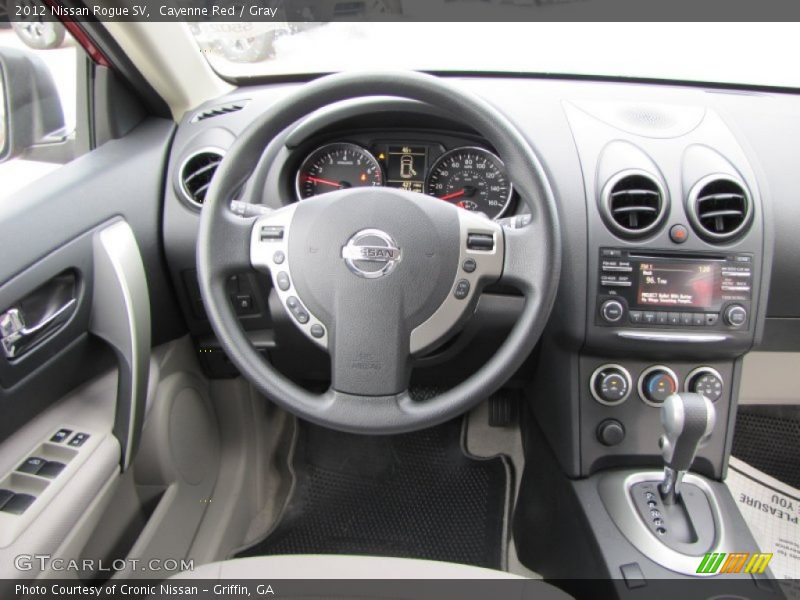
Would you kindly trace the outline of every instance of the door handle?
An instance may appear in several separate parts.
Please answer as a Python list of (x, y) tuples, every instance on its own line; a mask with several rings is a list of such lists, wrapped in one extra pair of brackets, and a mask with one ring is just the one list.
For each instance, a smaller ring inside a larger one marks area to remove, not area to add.
[(61, 306), (45, 315), (35, 324), (30, 326), (26, 325), (22, 311), (17, 308), (11, 308), (0, 316), (0, 338), (5, 356), (9, 359), (16, 358), (31, 350), (51, 334), (54, 330), (67, 321), (72, 314), (77, 303), (77, 299), (73, 298)]

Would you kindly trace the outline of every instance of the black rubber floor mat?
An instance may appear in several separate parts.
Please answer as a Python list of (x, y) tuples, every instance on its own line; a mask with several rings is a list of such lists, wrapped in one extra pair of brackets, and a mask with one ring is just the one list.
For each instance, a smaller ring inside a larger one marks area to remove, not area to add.
[(512, 477), (510, 461), (505, 457), (478, 459), (463, 454), (461, 442), (461, 419), (424, 431), (392, 436), (361, 436), (337, 432), (300, 422), (292, 464), (296, 478), (293, 492), (278, 524), (266, 539), (242, 552), (238, 556), (293, 554), (357, 554), (438, 560), (496, 568), (505, 566), (506, 516)]
[(732, 449), (732, 454), (759, 470), (795, 488), (800, 488), (800, 406), (745, 406), (738, 409)]

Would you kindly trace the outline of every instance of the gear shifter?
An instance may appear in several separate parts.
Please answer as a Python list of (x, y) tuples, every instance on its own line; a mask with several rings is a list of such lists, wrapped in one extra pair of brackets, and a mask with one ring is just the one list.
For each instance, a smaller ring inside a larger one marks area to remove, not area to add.
[(711, 401), (701, 394), (693, 393), (675, 393), (666, 398), (661, 409), (661, 421), (665, 432), (658, 441), (665, 463), (664, 478), (659, 487), (664, 504), (675, 504), (679, 496), (682, 479), (690, 467), (699, 448), (707, 442), (715, 423), (715, 409)]

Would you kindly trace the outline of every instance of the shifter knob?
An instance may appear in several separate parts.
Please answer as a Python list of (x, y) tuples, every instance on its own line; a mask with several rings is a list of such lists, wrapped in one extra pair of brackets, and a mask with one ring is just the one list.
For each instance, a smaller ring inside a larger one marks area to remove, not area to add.
[(681, 481), (693, 462), (698, 449), (708, 441), (715, 423), (715, 409), (713, 403), (703, 395), (695, 393), (679, 393), (668, 396), (661, 407), (661, 422), (665, 432), (658, 441), (665, 463), (665, 477), (659, 488), (665, 503), (674, 503), (680, 491)]

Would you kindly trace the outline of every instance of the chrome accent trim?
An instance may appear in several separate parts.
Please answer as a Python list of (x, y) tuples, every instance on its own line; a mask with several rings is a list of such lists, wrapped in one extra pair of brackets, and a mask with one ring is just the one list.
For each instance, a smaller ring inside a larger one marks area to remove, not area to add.
[(123, 471), (131, 465), (142, 431), (148, 387), (151, 345), (151, 322), (149, 294), (145, 272), (139, 248), (130, 225), (125, 221), (119, 220), (96, 233), (93, 240), (94, 268), (94, 283), (90, 331), (110, 344), (115, 351), (119, 363), (118, 386), (114, 431), (122, 447), (121, 467)]
[(54, 333), (57, 327), (66, 323), (72, 315), (77, 303), (76, 298), (72, 298), (63, 305), (44, 317), (34, 325), (28, 326), (21, 311), (17, 308), (12, 308), (0, 316), (0, 338), (5, 356), (9, 359), (17, 358), (34, 349), (48, 337)]
[(654, 365), (644, 370), (640, 375), (638, 379), (637, 388), (639, 394), (639, 398), (647, 405), (657, 408), (661, 408), (664, 403), (654, 403), (646, 399), (646, 398), (643, 392), (643, 384), (646, 377), (651, 373), (658, 370), (664, 371), (668, 374), (673, 377), (675, 384), (675, 393), (679, 392), (680, 381), (679, 379), (673, 370), (663, 365)]
[[(464, 209), (458, 209), (460, 236), (460, 251), (457, 268), (452, 281), (451, 290), (439, 308), (424, 322), (419, 325), (410, 333), (410, 352), (415, 355), (430, 349), (451, 332), (458, 322), (474, 309), (481, 285), (498, 280), (502, 274), (505, 256), (505, 243), (502, 226), (479, 213), (475, 213)], [(490, 251), (467, 249), (467, 241), (469, 234), (479, 234), (492, 235), (494, 240), (494, 249)], [(468, 295), (463, 299), (454, 298), (454, 290), (458, 281), (463, 279), (469, 282), (470, 288)], [(476, 262), (476, 268), (471, 274), (462, 269), (463, 262), (470, 257)]]
[[(633, 389), (633, 385), (632, 378), (628, 370), (619, 364), (609, 363), (599, 366), (592, 374), (589, 381), (589, 386), (590, 392), (594, 399), (601, 404), (608, 406), (616, 406), (625, 402), (629, 397)], [(599, 373), (606, 369), (611, 369), (613, 368), (619, 370), (623, 375), (627, 382), (628, 390), (626, 394), (621, 400), (614, 402), (607, 401), (601, 398), (596, 392), (594, 384)]]
[(705, 552), (721, 552), (728, 553), (738, 550), (730, 546), (729, 536), (721, 507), (713, 490), (702, 477), (689, 473), (684, 476), (683, 483), (695, 486), (705, 494), (709, 502), (714, 520), (715, 536), (712, 548), (706, 549), (699, 555), (686, 555), (668, 547), (651, 532), (639, 515), (630, 493), (633, 485), (644, 482), (660, 482), (663, 478), (663, 473), (658, 471), (647, 471), (641, 472), (626, 470), (603, 475), (598, 484), (598, 490), (602, 501), (611, 518), (627, 540), (643, 554), (666, 568), (675, 572), (691, 576), (704, 577), (713, 576), (717, 573), (696, 573), (698, 564)]
[(215, 153), (219, 155), (221, 159), (225, 157), (226, 151), (216, 146), (206, 146), (191, 152), (181, 163), (178, 172), (178, 181), (180, 190), (184, 200), (189, 203), (193, 208), (202, 209), (203, 205), (194, 200), (194, 199), (185, 186), (183, 174), (186, 167), (189, 161), (199, 155), (205, 153)]
[[(250, 254), (251, 265), (257, 270), (270, 273), (274, 290), (292, 322), (313, 342), (326, 351), (328, 348), (328, 328), (310, 311), (295, 287), (291, 269), (291, 258), (289, 252), (289, 238), (292, 220), (298, 204), (294, 203), (259, 217), (255, 220), (251, 233)], [(291, 296), (299, 299), (309, 316), (308, 322), (304, 324), (299, 323), (286, 306), (286, 301)], [(261, 240), (260, 231), (263, 226), (270, 226), (283, 227), (283, 238), (279, 240)], [(283, 291), (278, 284), (277, 276), (279, 272), (287, 272), (289, 279), (289, 287)], [(322, 337), (318, 338), (311, 335), (311, 329), (315, 324), (322, 327), (324, 332)], [(276, 252), (282, 252), (285, 260), (280, 264), (274, 264), (273, 257)]]
[(627, 331), (617, 332), (617, 336), (622, 338), (640, 340), (662, 342), (710, 343), (725, 341), (730, 337), (723, 334), (700, 334), (661, 332)]
[[(692, 186), (686, 201), (686, 212), (690, 222), (696, 233), (701, 237), (713, 243), (720, 243), (733, 240), (746, 230), (752, 222), (754, 211), (753, 201), (748, 188), (743, 180), (728, 174), (717, 173), (705, 176)], [(707, 185), (715, 181), (725, 181), (735, 184), (741, 188), (744, 196), (746, 213), (742, 222), (734, 231), (726, 234), (717, 234), (706, 229), (700, 222), (697, 212), (697, 202), (700, 191)]]
[[(599, 209), (603, 220), (611, 231), (619, 237), (625, 239), (645, 237), (654, 232), (662, 226), (669, 212), (670, 200), (665, 187), (660, 178), (655, 174), (643, 169), (625, 169), (611, 176), (602, 188), (599, 200)], [(633, 230), (621, 226), (614, 220), (610, 206), (611, 192), (617, 183), (628, 176), (639, 176), (651, 180), (656, 186), (661, 196), (660, 214), (650, 226), (640, 230)]]

